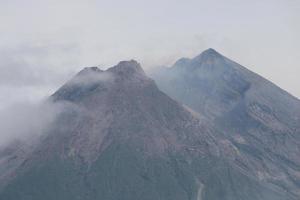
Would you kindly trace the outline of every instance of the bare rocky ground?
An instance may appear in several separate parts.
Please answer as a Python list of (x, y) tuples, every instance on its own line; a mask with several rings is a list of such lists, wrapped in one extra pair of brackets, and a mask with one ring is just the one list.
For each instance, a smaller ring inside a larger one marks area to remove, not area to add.
[[(299, 114), (298, 101), (277, 87), (211, 50), (192, 60), (184, 59), (175, 64), (174, 69), (168, 69), (159, 73), (163, 78), (152, 75), (164, 92), (160, 91), (153, 80), (146, 76), (140, 65), (134, 60), (121, 62), (117, 65), (104, 71), (94, 67), (84, 69), (52, 95), (48, 101), (69, 104), (66, 108), (40, 138), (29, 144), (15, 143), (0, 151), (0, 200), (80, 200), (92, 200), (96, 199), (115, 200), (199, 199), (204, 200), (251, 200), (255, 199), (268, 200), (293, 200), (299, 197), (298, 161)], [(226, 69), (218, 70), (215, 63), (221, 64), (220, 56), (226, 64)], [(200, 72), (191, 72), (195, 77), (189, 77), (186, 73), (192, 69)], [(209, 80), (203, 87), (202, 79)], [(219, 81), (212, 80), (221, 76)]]

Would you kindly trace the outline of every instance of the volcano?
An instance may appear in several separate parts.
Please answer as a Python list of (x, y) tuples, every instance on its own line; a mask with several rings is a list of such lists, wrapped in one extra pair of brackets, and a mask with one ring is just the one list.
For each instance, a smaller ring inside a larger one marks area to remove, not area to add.
[[(133, 60), (122, 62), (104, 71), (95, 67), (85, 68), (53, 94), (48, 100), (55, 104), (60, 103), (68, 104), (47, 130), (31, 145), (27, 145), (16, 143), (1, 150), (0, 200), (93, 200), (97, 199), (116, 200), (249, 200), (257, 199), (264, 200), (297, 200), (297, 180), (283, 180), (278, 172), (286, 175), (296, 173), (298, 164), (293, 158), (293, 153), (288, 154), (289, 158), (283, 156), (289, 149), (294, 150), (295, 146), (287, 146), (277, 149), (270, 145), (261, 150), (264, 144), (273, 144), (265, 140), (268, 134), (273, 138), (282, 137), (281, 133), (262, 132), (271, 126), (276, 130), (290, 130), (293, 121), (288, 120), (296, 116), (287, 112), (281, 113), (288, 123), (283, 125), (277, 123), (271, 109), (261, 102), (269, 100), (263, 98), (255, 104), (247, 104), (247, 95), (252, 87), (251, 97), (266, 88), (255, 86), (250, 80), (241, 78), (249, 71), (236, 72), (235, 68), (226, 67), (219, 69), (215, 65), (220, 56), (212, 50), (193, 60), (185, 59), (177, 62), (172, 70), (176, 71), (178, 79), (168, 78), (180, 94), (167, 89), (167, 84), (157, 81), (164, 92), (160, 91), (153, 80), (145, 74), (139, 63)], [(265, 87), (281, 91), (271, 98), (277, 98), (280, 103), (290, 100), (289, 111), (297, 101), (268, 82)], [(203, 71), (212, 73), (203, 74), (203, 79), (185, 79), (182, 73), (198, 69), (200, 78)], [(258, 126), (261, 136), (254, 144), (246, 135), (252, 133), (250, 127)], [(211, 90), (213, 79), (229, 70), (220, 81), (228, 84), (216, 83), (216, 90)], [(188, 92), (186, 98), (179, 98), (189, 84), (194, 84), (196, 92)], [(239, 125), (245, 129), (236, 129), (239, 122), (251, 119), (257, 124)], [(209, 97), (210, 103), (204, 104), (202, 99), (207, 99), (208, 92), (214, 92)], [(292, 133), (286, 131), (286, 137), (292, 137)], [(241, 76), (235, 76), (230, 73), (241, 73)], [(273, 94), (270, 89), (265, 95)], [(285, 185), (280, 184), (291, 184), (291, 189)], [(166, 76), (173, 74), (167, 70)], [(280, 162), (276, 169), (271, 168)], [(264, 84), (263, 80), (255, 84)], [(220, 100), (225, 96), (224, 102)], [(256, 76), (251, 74), (251, 79)], [(293, 113), (298, 113), (294, 108)], [(278, 183), (274, 182), (277, 177)], [(264, 123), (264, 127), (259, 125)]]
[(233, 143), (240, 155), (240, 159), (235, 160), (236, 163), (260, 180), (265, 181), (292, 194), (299, 199), (300, 195), (300, 156), (300, 101), (285, 91), (269, 81), (239, 64), (222, 55), (214, 49), (208, 49), (203, 52), (194, 58), (181, 58), (171, 67), (164, 67), (152, 72), (151, 76), (155, 79), (160, 89), (173, 98), (192, 109), (194, 111), (206, 117), (219, 131), (223, 132), (224, 137)]

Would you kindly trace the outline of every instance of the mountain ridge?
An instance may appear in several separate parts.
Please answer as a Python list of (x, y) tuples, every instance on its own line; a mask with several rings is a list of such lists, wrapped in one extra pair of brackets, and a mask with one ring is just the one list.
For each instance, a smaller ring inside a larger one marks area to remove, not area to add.
[(104, 199), (111, 200), (136, 200), (140, 199), (151, 200), (157, 199), (174, 200), (189, 200), (193, 199), (212, 200), (250, 200), (254, 199), (267, 200), (293, 200), (298, 199), (289, 192), (276, 185), (260, 179), (253, 175), (255, 171), (246, 169), (243, 155), (247, 157), (246, 161), (253, 161), (249, 155), (243, 154), (241, 148), (237, 145), (214, 125), (211, 120), (200, 113), (200, 117), (195, 117), (189, 108), (182, 106), (180, 102), (171, 98), (159, 89), (154, 81), (146, 75), (139, 64), (135, 60), (121, 62), (115, 66), (104, 71), (97, 68), (85, 68), (55, 92), (49, 99), (54, 102), (67, 102), (72, 105), (65, 110), (42, 136), (38, 144), (30, 149), (30, 153), (21, 159), (12, 152), (10, 156), (17, 161), (13, 172), (9, 171), (6, 179), (0, 178), (0, 182), (5, 184), (0, 189), (0, 200), (54, 200), (80, 200)]
[[(170, 96), (213, 121), (220, 131), (224, 132), (227, 139), (234, 143), (247, 160), (241, 161), (262, 179), (267, 180), (288, 190), (292, 190), (296, 197), (300, 195), (300, 191), (297, 182), (300, 178), (296, 175), (299, 168), (300, 161), (296, 155), (299, 154), (300, 116), (300, 101), (296, 98), (269, 81), (231, 60), (225, 57), (216, 56), (209, 51), (204, 53), (205, 57), (202, 61), (203, 54), (187, 62), (183, 62), (179, 68), (176, 64), (172, 67), (150, 75), (157, 83), (160, 89)], [(259, 166), (259, 162), (256, 163), (255, 159), (259, 159), (267, 167)]]
[[(179, 66), (181, 66), (183, 67), (190, 62), (197, 62), (197, 60), (201, 60), (201, 57), (205, 57), (206, 59), (210, 59), (214, 58), (226, 60), (228, 62), (232, 65), (238, 66), (238, 68), (242, 68), (246, 73), (251, 73), (253, 77), (254, 76), (259, 77), (261, 78), (259, 79), (266, 80), (274, 86), (278, 87), (282, 92), (286, 93), (294, 98), (299, 101), (300, 101), (300, 99), (296, 96), (292, 94), (283, 88), (279, 86), (273, 82), (265, 78), (261, 75), (253, 71), (252, 71), (246, 67), (241, 65), (238, 63), (223, 55), (219, 52), (213, 48), (208, 48), (201, 53), (191, 58), (184, 57), (180, 58), (176, 61), (175, 61), (173, 65), (169, 66), (165, 66), (166, 69), (175, 68)], [(150, 75), (151, 77), (154, 72), (155, 74), (155, 69), (152, 71), (150, 71)]]

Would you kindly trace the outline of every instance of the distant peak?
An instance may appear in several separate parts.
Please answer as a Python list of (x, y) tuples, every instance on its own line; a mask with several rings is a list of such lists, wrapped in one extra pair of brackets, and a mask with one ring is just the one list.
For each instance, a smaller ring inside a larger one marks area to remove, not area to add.
[(201, 53), (212, 54), (219, 54), (216, 50), (212, 48), (209, 48), (205, 50)]
[(212, 48), (208, 48), (210, 49), (207, 49), (197, 56), (191, 59), (187, 58), (182, 58), (176, 61), (173, 67), (177, 68), (181, 69), (179, 68), (185, 67), (191, 65), (199, 64), (200, 62), (203, 63), (209, 64), (213, 63), (217, 60), (224, 58), (224, 56), (219, 53), (214, 49)]
[(208, 59), (210, 60), (224, 57), (214, 49), (212, 48), (210, 48), (204, 51), (199, 55), (194, 58), (194, 60), (208, 60)]

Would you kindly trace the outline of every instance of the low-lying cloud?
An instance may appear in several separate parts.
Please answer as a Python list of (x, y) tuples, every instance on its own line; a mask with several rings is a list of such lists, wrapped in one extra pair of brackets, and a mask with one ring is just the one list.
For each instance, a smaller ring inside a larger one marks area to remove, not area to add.
[(80, 85), (85, 86), (91, 85), (102, 82), (112, 82), (114, 79), (114, 77), (112, 73), (105, 71), (101, 71), (101, 70), (97, 68), (92, 68), (94, 69), (87, 69), (82, 71), (81, 73), (85, 73), (84, 74), (76, 76), (72, 81), (72, 84), (76, 85)]
[(67, 108), (74, 105), (69, 104), (65, 102), (60, 102), (54, 103), (48, 100), (37, 103), (27, 102), (17, 103), (5, 108), (1, 110), (0, 115), (0, 148), (16, 140), (19, 141), (29, 142), (42, 134), (47, 132), (47, 130), (52, 124), (59, 115)]

